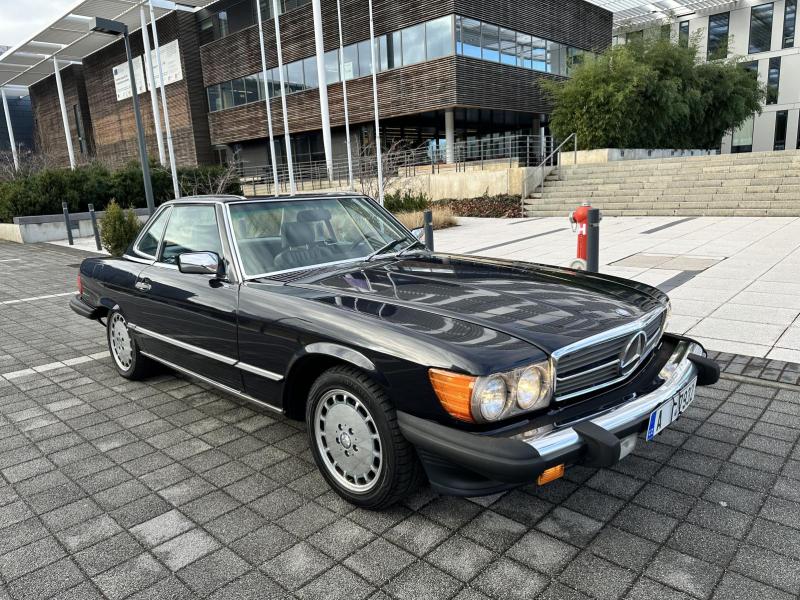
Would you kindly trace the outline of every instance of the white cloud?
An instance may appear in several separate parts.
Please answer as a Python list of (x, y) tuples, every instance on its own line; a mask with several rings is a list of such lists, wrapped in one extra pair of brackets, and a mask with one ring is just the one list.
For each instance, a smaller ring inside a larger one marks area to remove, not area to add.
[(13, 46), (28, 39), (43, 28), (64, 14), (71, 6), (75, 4), (77, 0), (0, 0), (0, 45)]

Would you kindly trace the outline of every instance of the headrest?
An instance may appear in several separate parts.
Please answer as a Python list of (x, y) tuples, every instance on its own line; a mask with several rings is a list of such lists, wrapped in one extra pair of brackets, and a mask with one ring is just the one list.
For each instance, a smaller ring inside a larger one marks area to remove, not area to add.
[(294, 247), (312, 244), (315, 240), (315, 235), (313, 227), (310, 223), (304, 222), (299, 222), (293, 223), (289, 222), (284, 224), (284, 233), (288, 247)]
[(311, 222), (326, 221), (330, 220), (331, 214), (329, 210), (320, 208), (321, 209), (309, 209), (298, 212), (296, 220), (298, 222), (303, 222), (307, 223)]

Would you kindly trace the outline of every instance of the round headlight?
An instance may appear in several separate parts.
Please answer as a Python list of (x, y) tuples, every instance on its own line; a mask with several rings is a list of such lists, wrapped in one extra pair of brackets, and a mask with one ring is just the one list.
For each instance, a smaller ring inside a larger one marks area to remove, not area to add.
[(535, 367), (528, 367), (522, 373), (518, 381), (516, 399), (518, 405), (520, 409), (527, 410), (533, 407), (539, 399), (542, 391), (543, 381), (541, 370)]
[(505, 382), (500, 376), (492, 376), (482, 383), (476, 393), (476, 400), (480, 410), (481, 416), (488, 421), (492, 421), (498, 419), (506, 409), (507, 391)]

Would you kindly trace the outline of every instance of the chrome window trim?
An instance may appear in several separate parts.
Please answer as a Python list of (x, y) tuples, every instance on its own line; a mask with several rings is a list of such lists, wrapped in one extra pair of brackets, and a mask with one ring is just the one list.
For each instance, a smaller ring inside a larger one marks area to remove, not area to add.
[[(646, 314), (636, 320), (613, 329), (594, 335), (554, 351), (551, 356), (552, 368), (554, 376), (553, 383), (553, 398), (556, 403), (561, 402), (577, 396), (587, 394), (613, 385), (626, 379), (649, 357), (651, 352), (663, 334), (664, 327), (660, 327), (658, 335), (653, 340), (648, 340), (644, 351), (638, 361), (627, 369), (620, 377), (607, 381), (560, 396), (557, 395), (558, 373), (557, 367), (559, 358), (569, 353), (606, 341), (618, 338), (642, 330), (654, 320), (664, 315), (667, 309), (665, 305)], [(580, 375), (591, 371), (581, 371)]]
[(221, 390), (227, 393), (247, 401), (252, 402), (281, 414), (285, 413), (283, 409), (271, 404), (248, 395), (240, 391), (218, 382), (212, 379), (180, 366), (151, 353), (141, 351), (141, 354), (165, 365), (177, 371), (200, 380)]
[[(163, 240), (164, 234), (171, 218), (171, 214), (167, 216), (167, 220), (159, 240), (157, 248), (156, 255), (151, 255), (144, 252), (140, 251), (138, 247), (145, 234), (152, 226), (155, 221), (163, 212), (171, 210), (172, 206), (168, 204), (164, 204), (155, 211), (137, 236), (132, 247), (135, 254), (140, 258), (152, 261), (156, 261), (160, 253)], [(126, 252), (126, 256), (129, 256)]]
[(280, 381), (284, 379), (282, 375), (244, 363), (235, 358), (230, 357), (210, 351), (195, 345), (187, 343), (142, 327), (132, 323), (128, 323), (128, 327), (130, 331), (147, 336), (152, 338), (177, 347), (236, 368), (276, 381)]

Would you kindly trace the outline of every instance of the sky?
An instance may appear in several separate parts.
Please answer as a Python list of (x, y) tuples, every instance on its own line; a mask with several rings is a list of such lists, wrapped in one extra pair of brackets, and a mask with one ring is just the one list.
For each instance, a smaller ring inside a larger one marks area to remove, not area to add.
[(0, 0), (0, 45), (13, 46), (28, 39), (34, 34), (67, 11), (70, 6), (76, 4), (76, 0)]

